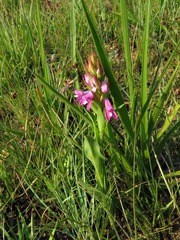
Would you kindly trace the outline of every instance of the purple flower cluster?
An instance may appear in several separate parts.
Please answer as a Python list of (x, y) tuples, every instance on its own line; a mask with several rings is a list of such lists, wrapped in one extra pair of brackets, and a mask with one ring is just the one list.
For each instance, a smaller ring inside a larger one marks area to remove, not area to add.
[(75, 97), (76, 98), (75, 102), (79, 102), (79, 106), (87, 105), (87, 110), (90, 111), (93, 101), (95, 101), (99, 103), (102, 107), (103, 108), (105, 108), (105, 117), (108, 122), (111, 118), (117, 119), (118, 117), (113, 107), (110, 102), (110, 101), (107, 97), (109, 90), (109, 83), (107, 79), (106, 80), (105, 75), (99, 60), (96, 57), (94, 53), (91, 53), (87, 63), (86, 62), (85, 67), (86, 73), (83, 78), (84, 82), (88, 89), (88, 90), (85, 91), (77, 90), (74, 91)]

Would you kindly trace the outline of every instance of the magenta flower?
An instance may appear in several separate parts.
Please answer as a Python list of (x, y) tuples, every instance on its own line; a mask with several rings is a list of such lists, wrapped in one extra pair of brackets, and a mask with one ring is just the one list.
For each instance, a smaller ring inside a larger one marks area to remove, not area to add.
[(84, 77), (84, 81), (87, 86), (91, 88), (91, 91), (96, 92), (97, 86), (98, 88), (98, 83), (97, 79), (93, 76), (88, 75), (90, 74), (85, 74)]
[(93, 87), (97, 84), (96, 83), (95, 77), (91, 76), (87, 74), (85, 74), (84, 77), (85, 84), (89, 87)]
[(87, 105), (87, 110), (89, 111), (91, 107), (91, 106), (94, 96), (92, 92), (93, 91), (88, 90), (88, 91), (75, 90), (74, 92), (76, 99), (74, 102), (79, 102), (79, 104), (80, 106), (88, 104)]
[(115, 120), (116, 119), (118, 118), (118, 116), (115, 111), (110, 102), (108, 98), (107, 97), (104, 101), (105, 107), (105, 116), (107, 121), (111, 121), (110, 120), (112, 116)]
[(77, 99), (76, 98), (75, 102), (79, 101), (82, 97), (83, 95), (83, 91), (79, 90), (75, 90), (74, 92), (75, 96)]
[(108, 80), (104, 80), (101, 84), (101, 90), (103, 93), (107, 93), (109, 89), (108, 88)]

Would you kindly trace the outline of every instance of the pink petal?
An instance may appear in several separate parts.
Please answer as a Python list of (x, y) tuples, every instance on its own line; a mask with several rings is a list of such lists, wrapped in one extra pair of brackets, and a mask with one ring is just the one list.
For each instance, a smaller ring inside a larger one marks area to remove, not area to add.
[(85, 74), (84, 77), (84, 81), (87, 86), (92, 88), (95, 87), (96, 87), (97, 83), (97, 81), (95, 77), (88, 74)]
[(84, 80), (86, 85), (92, 87), (93, 85), (91, 81), (90, 76), (87, 74), (84, 75)]
[(105, 117), (107, 121), (109, 121), (111, 117), (108, 111), (105, 112)]
[(104, 101), (106, 110), (111, 110), (113, 108), (108, 98), (107, 97)]
[(89, 111), (91, 107), (92, 101), (94, 97), (94, 96), (91, 90), (85, 91), (75, 90), (74, 93), (75, 93), (75, 97), (78, 98), (73, 102), (79, 102), (79, 105), (82, 106), (87, 104), (87, 110)]
[(92, 101), (93, 100), (90, 100), (87, 105), (87, 110), (89, 111), (91, 107)]
[(101, 83), (101, 90), (103, 93), (107, 93), (108, 91), (108, 82), (109, 81), (105, 80)]
[(81, 98), (79, 101), (79, 105), (82, 106), (88, 103), (88, 102), (85, 98)]
[(114, 110), (112, 114), (112, 115), (115, 120), (118, 119), (118, 116)]
[(83, 91), (79, 90), (75, 90), (74, 93), (76, 98), (82, 97), (83, 93)]
[(108, 122), (111, 118), (112, 117), (115, 119), (119, 118), (118, 117), (118, 116), (115, 111), (110, 102), (109, 99), (106, 98), (104, 101), (105, 107), (105, 117)]
[(96, 87), (93, 87), (92, 89), (92, 93), (93, 91), (95, 94), (96, 90)]
[(89, 90), (87, 91), (85, 91), (83, 97), (87, 99), (88, 100), (95, 98), (94, 97), (93, 93)]

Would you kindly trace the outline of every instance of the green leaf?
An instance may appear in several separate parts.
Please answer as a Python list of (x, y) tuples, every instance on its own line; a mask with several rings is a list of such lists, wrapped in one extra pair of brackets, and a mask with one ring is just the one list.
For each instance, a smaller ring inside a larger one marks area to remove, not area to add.
[(78, 180), (78, 184), (92, 196), (94, 196), (96, 200), (100, 202), (104, 199), (105, 199), (107, 195), (106, 195), (101, 191), (93, 187), (89, 184), (85, 182), (79, 181)]
[(105, 159), (103, 155), (101, 154), (100, 147), (97, 141), (91, 137), (85, 137), (84, 146), (84, 151), (86, 156), (92, 163), (95, 169), (96, 174), (96, 178), (97, 182), (101, 188), (104, 192), (107, 192), (107, 178), (105, 168)]

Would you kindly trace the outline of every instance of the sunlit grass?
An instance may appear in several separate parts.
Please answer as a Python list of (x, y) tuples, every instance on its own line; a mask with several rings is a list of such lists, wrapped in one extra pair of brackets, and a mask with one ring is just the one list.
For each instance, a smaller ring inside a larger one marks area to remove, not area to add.
[[(150, 8), (142, 1), (130, 1), (126, 6), (126, 1), (92, 1), (61, 1), (32, 1), (28, 2), (7, 0), (0, 3), (0, 141), (0, 238), (5, 239), (147, 239), (177, 239), (179, 227), (180, 202), (179, 133), (180, 124), (179, 105), (179, 68), (178, 1), (153, 1)], [(94, 142), (94, 130), (96, 126), (96, 115), (73, 103), (74, 99), (73, 93), (74, 89), (83, 88), (82, 77), (85, 72), (83, 64), (93, 50), (97, 52), (110, 83), (111, 97), (119, 116), (120, 121), (109, 124), (101, 142)], [(105, 161), (108, 186), (104, 193), (99, 187), (93, 162), (88, 159), (88, 147), (92, 142), (98, 145)]]

